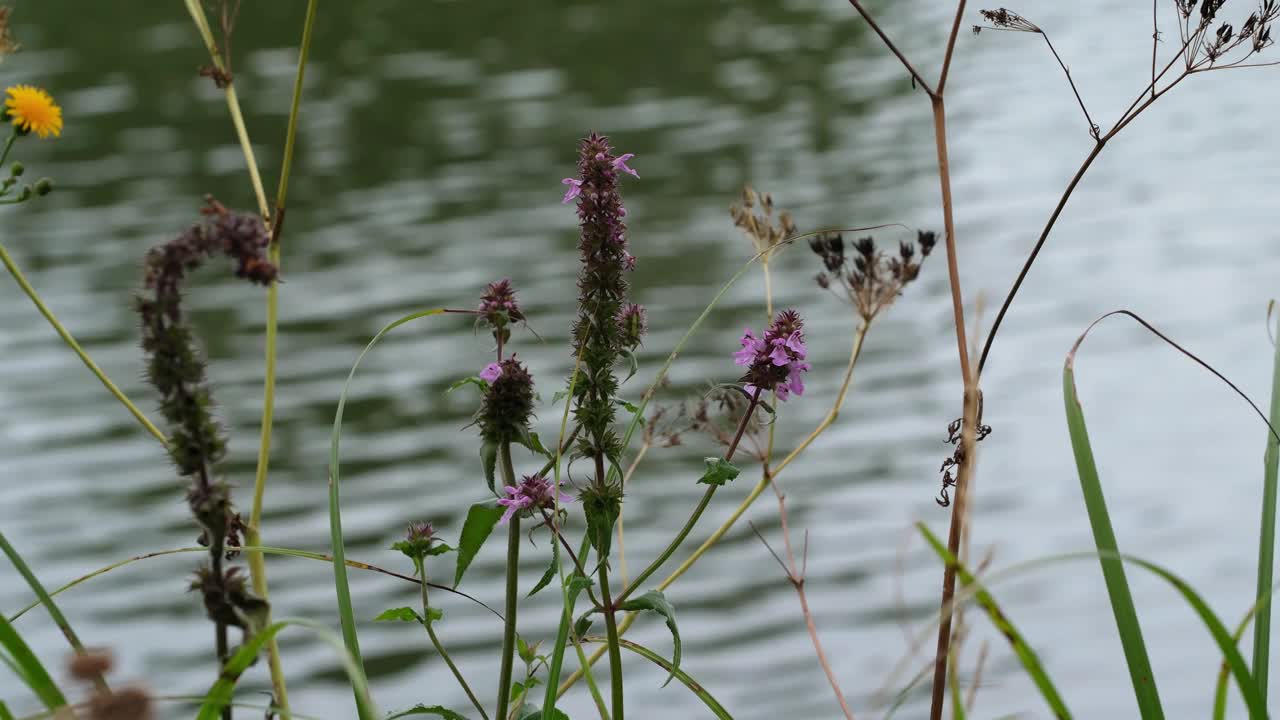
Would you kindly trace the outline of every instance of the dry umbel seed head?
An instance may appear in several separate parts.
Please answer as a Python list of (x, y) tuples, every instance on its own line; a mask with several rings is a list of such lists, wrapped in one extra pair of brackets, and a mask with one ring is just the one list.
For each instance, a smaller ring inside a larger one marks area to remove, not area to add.
[[(786, 210), (779, 212), (775, 223), (773, 197), (768, 193), (758, 193), (749, 186), (744, 186), (741, 205), (731, 205), (730, 214), (735, 224), (752, 242), (758, 252), (765, 252), (795, 234), (796, 228), (791, 214)], [(760, 213), (755, 212), (756, 207), (760, 208)]]
[(930, 231), (918, 231), (915, 245), (905, 241), (900, 242), (896, 253), (879, 249), (871, 236), (863, 237), (852, 243), (852, 252), (846, 253), (846, 245), (841, 233), (822, 233), (810, 239), (810, 249), (822, 259), (824, 270), (816, 276), (816, 283), (824, 289), (843, 288), (847, 298), (865, 322), (870, 322), (902, 293), (903, 289), (918, 278), (924, 259), (930, 255), (937, 243), (937, 234)]
[(68, 661), (68, 670), (72, 677), (84, 681), (91, 681), (99, 676), (110, 672), (114, 665), (114, 658), (108, 649), (90, 649), (82, 654), (75, 655)]

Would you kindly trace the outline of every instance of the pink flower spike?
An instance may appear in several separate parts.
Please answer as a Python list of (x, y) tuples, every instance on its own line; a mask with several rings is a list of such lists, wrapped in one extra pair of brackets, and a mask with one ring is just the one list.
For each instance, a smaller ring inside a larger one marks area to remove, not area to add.
[(574, 178), (564, 178), (561, 183), (571, 186), (562, 199), (562, 204), (566, 204), (581, 194), (582, 181)]
[(627, 173), (638, 179), (639, 177), (637, 172), (626, 164), (628, 160), (632, 159), (635, 155), (632, 153), (626, 153), (616, 158), (613, 162), (613, 166), (615, 170), (619, 170)]
[(502, 366), (498, 363), (490, 363), (479, 374), (480, 378), (491, 383), (501, 376), (502, 372)]

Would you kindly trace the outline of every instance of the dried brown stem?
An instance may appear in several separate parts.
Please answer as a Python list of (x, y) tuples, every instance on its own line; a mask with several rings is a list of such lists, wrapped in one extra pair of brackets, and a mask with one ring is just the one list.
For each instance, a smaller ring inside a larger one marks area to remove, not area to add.
[(804, 620), (818, 660), (831, 686), (845, 718), (849, 720), (855, 719), (824, 650), (808, 603), (805, 589), (805, 573), (807, 569), (807, 558), (808, 536), (806, 531), (802, 563), (798, 568), (790, 537), (785, 497), (776, 481), (771, 484), (778, 501), (780, 522), (786, 558), (785, 563), (752, 522), (751, 528), (782, 568), (789, 582), (795, 590), (799, 599)]
[[(850, 3), (880, 38), (885, 45), (898, 59), (916, 82), (932, 97), (937, 95), (930, 84), (923, 78), (864, 8), (859, 0), (848, 0)], [(961, 7), (965, 4), (962, 0)], [(948, 61), (951, 54), (948, 53)]]

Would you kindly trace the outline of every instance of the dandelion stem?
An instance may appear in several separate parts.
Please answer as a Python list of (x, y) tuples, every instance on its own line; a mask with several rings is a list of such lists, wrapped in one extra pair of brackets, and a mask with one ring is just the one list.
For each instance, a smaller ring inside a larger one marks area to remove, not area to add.
[(103, 385), (133, 416), (147, 431), (163, 444), (167, 445), (168, 441), (165, 435), (116, 385), (92, 359), (47, 306), (8, 253), (6, 248), (0, 243), (0, 260), (14, 279), (39, 311), (62, 339), (76, 354), (87, 368), (100, 380)]

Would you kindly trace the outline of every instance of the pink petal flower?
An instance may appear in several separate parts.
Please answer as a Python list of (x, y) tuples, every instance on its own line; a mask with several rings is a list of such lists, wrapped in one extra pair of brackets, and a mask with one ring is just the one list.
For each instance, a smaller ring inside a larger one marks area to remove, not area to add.
[(562, 199), (562, 204), (569, 202), (581, 194), (582, 181), (574, 178), (564, 178), (561, 184), (570, 185), (570, 187)]
[(768, 356), (774, 365), (779, 367), (787, 365), (793, 360), (787, 352), (783, 343), (779, 340), (775, 340), (773, 349)]
[(615, 170), (619, 170), (627, 173), (639, 179), (638, 173), (627, 165), (627, 161), (636, 156), (632, 153), (626, 153), (616, 158), (613, 162), (613, 166)]
[(498, 363), (490, 363), (479, 374), (480, 378), (491, 383), (501, 376), (502, 372), (502, 366)]
[(798, 359), (805, 359), (807, 350), (802, 337), (799, 331), (795, 331), (786, 339), (785, 346), (794, 353)]

